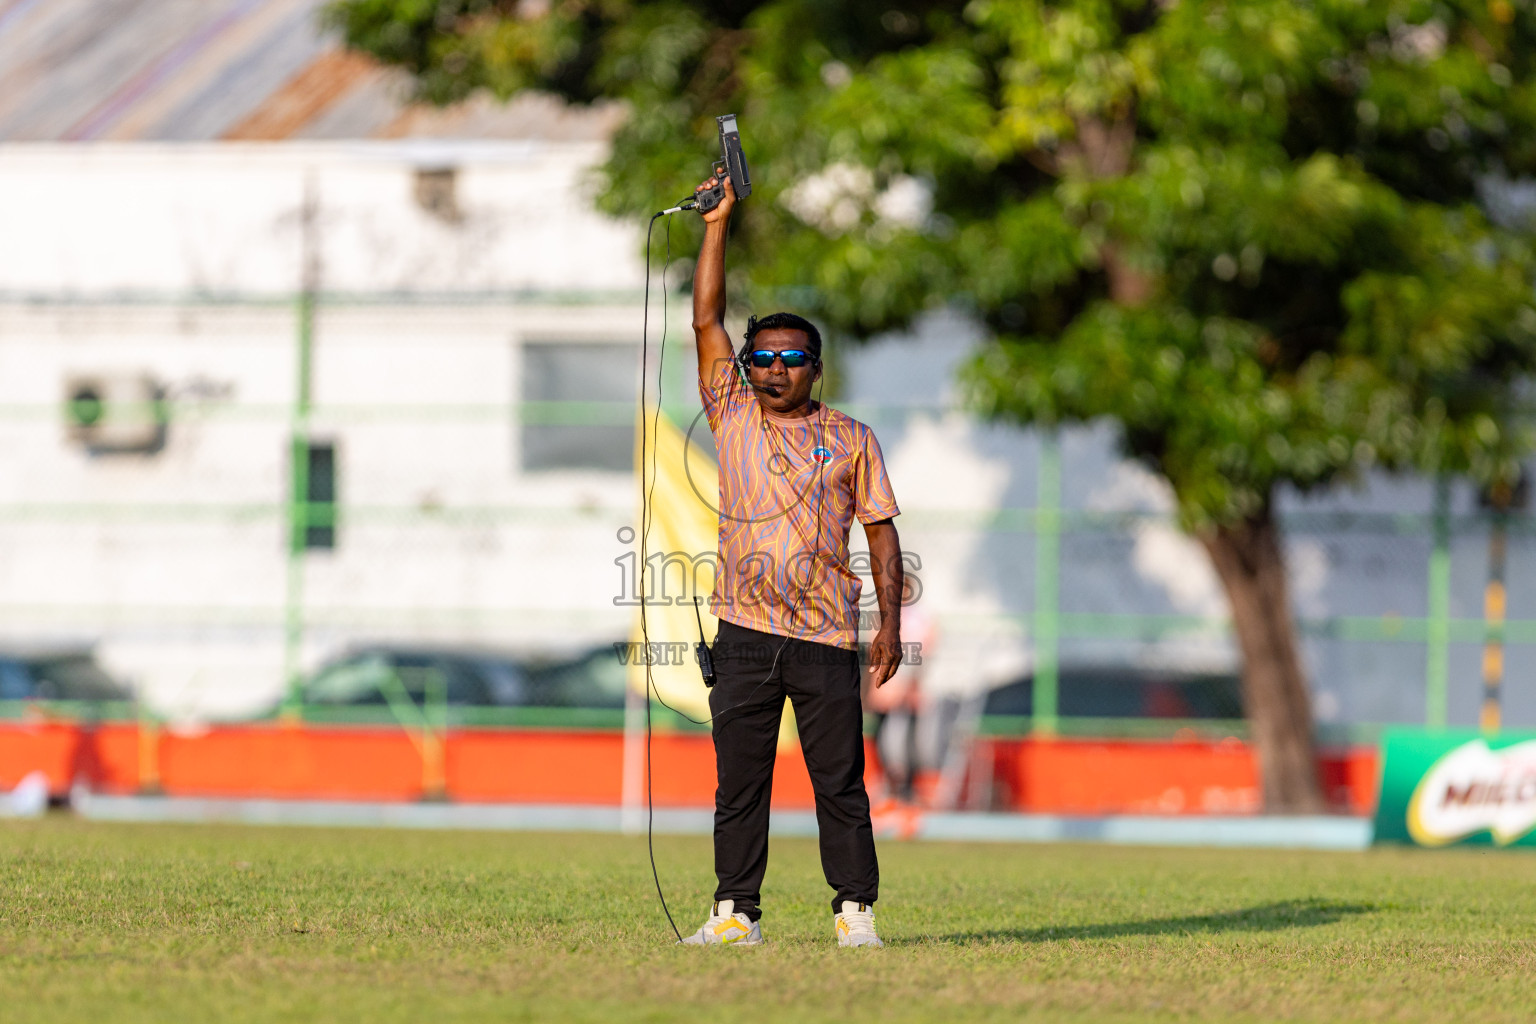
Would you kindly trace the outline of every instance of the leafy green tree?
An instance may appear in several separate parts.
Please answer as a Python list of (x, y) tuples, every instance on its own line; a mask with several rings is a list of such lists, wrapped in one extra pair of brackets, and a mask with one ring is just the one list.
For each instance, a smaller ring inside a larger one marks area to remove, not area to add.
[(992, 417), (1045, 425), (1103, 419), (1117, 423), (1124, 449), (1170, 482), (1184, 524), (1208, 550), (1230, 601), (1267, 808), (1294, 811), (1319, 808), (1309, 707), (1274, 512), (1277, 489), (1325, 489), (1375, 468), (1469, 474), (1486, 483), (1506, 479), (1527, 442), (1515, 415), (1520, 381), (1536, 364), (1531, 256), (1519, 234), (1489, 221), (1477, 204), (1485, 182), (1536, 171), (1536, 8), (1531, 0), (981, 0), (965, 4), (806, 0), (635, 3), (631, 0), (341, 0), (329, 9), (351, 44), (411, 70), (424, 98), (446, 102), (483, 88), (502, 96), (538, 88), (580, 103), (615, 97), (630, 107), (605, 170), (604, 208), (637, 217), (689, 192), (714, 144), (713, 114), (739, 112), (753, 162), (755, 194), (738, 217), (737, 258), (756, 297), (785, 302), (857, 337), (901, 326), (939, 304), (970, 310), (995, 337), (967, 373), (977, 406)]

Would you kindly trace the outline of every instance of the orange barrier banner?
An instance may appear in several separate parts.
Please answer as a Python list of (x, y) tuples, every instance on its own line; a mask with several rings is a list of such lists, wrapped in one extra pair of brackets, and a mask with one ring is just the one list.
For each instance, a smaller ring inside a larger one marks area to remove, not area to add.
[[(179, 731), (130, 723), (88, 724), (41, 720), (0, 723), (0, 788), (11, 788), (34, 769), (45, 772), (52, 792), (61, 796), (77, 781), (108, 793), (162, 792), (168, 795), (329, 799), (394, 802), (437, 799), (476, 803), (539, 803), (617, 805), (622, 799), (624, 736), (611, 730), (455, 729), (441, 735), (384, 727), (248, 724)], [(964, 807), (1050, 814), (1245, 814), (1259, 810), (1257, 767), (1251, 747), (1239, 741), (1174, 741), (1019, 737), (977, 739), (960, 799)], [(652, 793), (657, 807), (712, 806), (716, 777), (711, 739), (698, 733), (657, 733), (651, 741)], [(1376, 749), (1362, 747), (1326, 752), (1319, 759), (1320, 778), (1335, 809), (1367, 815), (1375, 805)], [(780, 752), (773, 787), (774, 808), (813, 809), (814, 795), (800, 750), (796, 747)], [(871, 755), (870, 782), (879, 781)]]
[(74, 724), (40, 720), (0, 724), (0, 787), (11, 789), (33, 771), (42, 771), (48, 779), (50, 792), (57, 795), (67, 792), (73, 779), (77, 776), (81, 751), (81, 729)]
[(1028, 738), (994, 741), (994, 791), (1003, 807), (1055, 814), (1115, 814), (1253, 813), (1259, 806), (1257, 768), (1251, 750), (1241, 742), (1099, 740)]

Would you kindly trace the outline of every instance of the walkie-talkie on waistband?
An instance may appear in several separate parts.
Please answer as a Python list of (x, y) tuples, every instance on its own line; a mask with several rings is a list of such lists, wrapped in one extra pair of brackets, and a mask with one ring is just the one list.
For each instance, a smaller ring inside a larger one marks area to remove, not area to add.
[(694, 605), (699, 631), (699, 641), (696, 645), (696, 655), (705, 686), (710, 689), (716, 684), (716, 676), (712, 661), (712, 656), (703, 634), (701, 615), (699, 611), (699, 598), (695, 596)]

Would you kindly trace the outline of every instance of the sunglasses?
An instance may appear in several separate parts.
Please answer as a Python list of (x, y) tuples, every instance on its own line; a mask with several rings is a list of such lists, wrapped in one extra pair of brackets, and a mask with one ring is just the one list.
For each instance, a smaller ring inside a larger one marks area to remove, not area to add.
[(770, 368), (776, 359), (781, 360), (786, 368), (798, 368), (815, 361), (807, 351), (796, 349), (776, 350), (755, 350), (751, 352), (749, 358), (752, 366), (759, 368)]

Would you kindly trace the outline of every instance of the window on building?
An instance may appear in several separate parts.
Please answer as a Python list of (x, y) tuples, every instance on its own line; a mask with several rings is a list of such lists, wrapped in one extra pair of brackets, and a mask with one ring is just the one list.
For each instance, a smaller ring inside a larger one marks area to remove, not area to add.
[(522, 466), (526, 470), (590, 469), (629, 472), (633, 464), (635, 402), (637, 390), (636, 350), (633, 344), (566, 342), (556, 343), (536, 342), (523, 345), (521, 440)]
[(336, 545), (336, 455), (334, 443), (296, 440), (293, 446), (295, 465), (294, 483), (293, 534), (296, 549), (334, 549)]
[(451, 224), (459, 224), (464, 218), (458, 203), (458, 173), (456, 168), (450, 167), (433, 168), (419, 168), (414, 172), (413, 192), (415, 200), (422, 209), (433, 216)]

